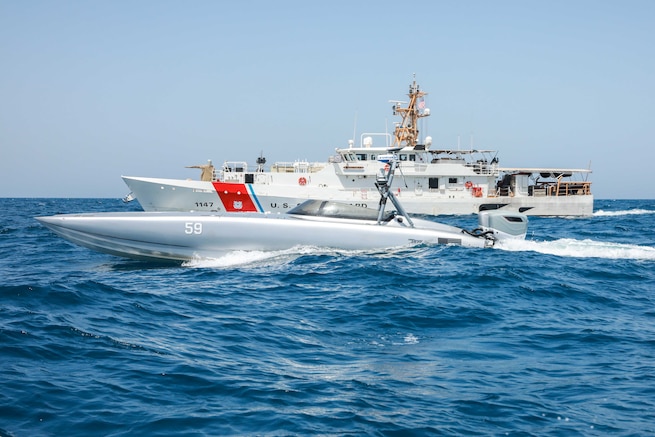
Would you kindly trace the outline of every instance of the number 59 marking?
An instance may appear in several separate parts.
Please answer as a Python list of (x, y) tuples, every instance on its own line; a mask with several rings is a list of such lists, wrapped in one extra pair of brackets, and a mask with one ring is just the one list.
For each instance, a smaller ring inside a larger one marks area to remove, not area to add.
[(185, 224), (185, 228), (184, 230), (185, 234), (202, 234), (202, 223), (200, 222), (186, 222)]

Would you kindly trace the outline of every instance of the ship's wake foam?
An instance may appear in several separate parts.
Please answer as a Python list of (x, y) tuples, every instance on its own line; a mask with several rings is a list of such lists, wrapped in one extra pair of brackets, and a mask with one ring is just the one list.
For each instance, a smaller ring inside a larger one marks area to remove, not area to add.
[(183, 263), (183, 267), (198, 268), (222, 268), (233, 267), (264, 262), (272, 258), (280, 257), (280, 252), (248, 251), (234, 251), (216, 258), (197, 258)]
[[(563, 238), (551, 241), (517, 240), (505, 240), (496, 244), (495, 249), (517, 252), (529, 251), (544, 254), (565, 257), (641, 260), (655, 261), (655, 247), (611, 242), (605, 242), (588, 239), (581, 240), (568, 238)], [(410, 247), (371, 251), (342, 250), (308, 246), (298, 246), (287, 250), (273, 251), (234, 251), (215, 258), (200, 258), (184, 262), (182, 266), (192, 268), (231, 268), (235, 267), (265, 265), (271, 263), (277, 265), (291, 263), (298, 258), (304, 256), (351, 256), (356, 255), (381, 256), (393, 256), (399, 252), (404, 254), (407, 250), (416, 251), (417, 247)], [(423, 250), (447, 250), (446, 246), (423, 247)]]
[(496, 247), (502, 250), (515, 251), (531, 251), (551, 255), (566, 257), (644, 260), (650, 260), (655, 261), (655, 247), (620, 243), (596, 241), (588, 239), (581, 240), (566, 238), (549, 241), (517, 240), (509, 240), (503, 241)]
[(594, 217), (608, 217), (619, 216), (636, 215), (640, 215), (655, 214), (655, 210), (637, 209), (632, 209), (630, 210), (609, 211), (601, 210), (595, 211), (593, 214)]
[(325, 255), (329, 256), (367, 253), (366, 251), (346, 250), (342, 250), (309, 246), (297, 246), (286, 250), (272, 251), (233, 251), (216, 258), (199, 258), (184, 262), (182, 266), (193, 268), (224, 268), (259, 265), (268, 263), (281, 264), (291, 262), (299, 257), (308, 255), (317, 256)]

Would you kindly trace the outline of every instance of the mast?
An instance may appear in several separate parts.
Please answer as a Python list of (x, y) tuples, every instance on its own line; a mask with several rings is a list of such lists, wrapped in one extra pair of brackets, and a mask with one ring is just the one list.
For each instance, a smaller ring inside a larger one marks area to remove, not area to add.
[(413, 222), (391, 190), (394, 174), (399, 162), (397, 152), (406, 147), (417, 148), (419, 135), (418, 124), (419, 119), (430, 115), (429, 109), (425, 107), (424, 96), (428, 94), (420, 90), (415, 78), (409, 88), (409, 102), (405, 108), (400, 105), (406, 102), (394, 101), (393, 114), (401, 116), (401, 122), (396, 124), (393, 143), (391, 147), (387, 148), (388, 154), (378, 156), (378, 161), (385, 163), (387, 169), (380, 169), (380, 173), (377, 175), (375, 184), (380, 194), (380, 200), (378, 208), (378, 224), (381, 223), (387, 201), (389, 199), (396, 208), (397, 213), (405, 218), (409, 227), (414, 227)]
[(415, 78), (409, 89), (409, 102), (407, 107), (401, 107), (402, 102), (394, 102), (393, 109), (393, 114), (401, 116), (401, 122), (396, 124), (392, 148), (417, 147), (419, 135), (418, 124), (419, 119), (430, 115), (429, 109), (425, 108), (425, 104), (423, 97), (428, 94), (420, 90)]
[(397, 153), (399, 149), (389, 149), (390, 154), (382, 155), (378, 155), (378, 161), (385, 163), (388, 167), (388, 170), (381, 169), (376, 178), (375, 186), (376, 186), (380, 194), (380, 199), (378, 209), (378, 216), (377, 223), (380, 224), (385, 210), (387, 200), (389, 199), (396, 208), (396, 212), (407, 220), (409, 227), (415, 227), (413, 222), (391, 190), (391, 186), (394, 174), (399, 162)]

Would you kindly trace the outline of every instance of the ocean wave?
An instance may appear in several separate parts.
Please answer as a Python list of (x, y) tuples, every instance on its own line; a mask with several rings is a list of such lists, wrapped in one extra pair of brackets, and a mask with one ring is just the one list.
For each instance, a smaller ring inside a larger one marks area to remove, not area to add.
[(620, 243), (596, 241), (588, 239), (580, 240), (568, 238), (563, 238), (551, 241), (509, 240), (501, 242), (497, 247), (502, 250), (515, 251), (531, 251), (551, 255), (566, 257), (644, 260), (651, 260), (655, 261), (655, 248), (647, 246)]
[[(0, 368), (0, 436), (29, 435), (343, 435), (655, 435), (655, 405), (652, 383), (655, 372), (655, 298), (651, 290), (655, 277), (655, 214), (653, 201), (615, 201), (596, 204), (621, 216), (576, 219), (532, 218), (529, 241), (506, 242), (490, 250), (441, 245), (421, 245), (374, 251), (345, 251), (305, 246), (277, 252), (233, 252), (217, 259), (172, 263), (125, 260), (71, 245), (34, 222), (33, 214), (118, 209), (120, 198), (102, 201), (84, 199), (0, 201), (4, 214), (0, 214), (0, 350), (7, 364)], [(469, 229), (470, 217), (446, 219)]]

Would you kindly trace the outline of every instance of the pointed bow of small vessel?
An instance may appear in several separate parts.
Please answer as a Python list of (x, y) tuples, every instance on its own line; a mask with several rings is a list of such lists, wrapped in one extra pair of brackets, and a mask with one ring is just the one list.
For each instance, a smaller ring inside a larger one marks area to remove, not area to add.
[[(166, 236), (171, 230), (170, 223), (158, 221), (149, 222), (154, 219), (150, 213), (121, 214), (103, 213), (100, 214), (78, 214), (35, 217), (38, 221), (57, 235), (73, 243), (99, 252), (122, 257), (144, 260), (161, 260), (182, 261), (192, 259), (196, 256), (195, 248), (182, 246), (174, 242), (170, 242)], [(153, 238), (148, 232), (157, 229), (157, 238)]]

